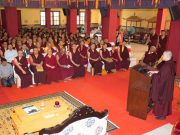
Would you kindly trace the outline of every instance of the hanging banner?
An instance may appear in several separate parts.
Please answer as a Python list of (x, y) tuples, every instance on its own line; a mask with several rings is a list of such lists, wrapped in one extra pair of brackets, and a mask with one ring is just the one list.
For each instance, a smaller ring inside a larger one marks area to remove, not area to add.
[(99, 2), (98, 0), (95, 0), (95, 8), (98, 8)]

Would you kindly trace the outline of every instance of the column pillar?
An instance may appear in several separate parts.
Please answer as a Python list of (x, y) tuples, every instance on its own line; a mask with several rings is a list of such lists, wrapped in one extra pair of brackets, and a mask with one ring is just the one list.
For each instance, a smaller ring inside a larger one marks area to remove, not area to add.
[(179, 34), (180, 36), (180, 31), (178, 30), (180, 27), (180, 18), (179, 20), (173, 21), (171, 21), (170, 29), (169, 32), (167, 45), (167, 49), (172, 51), (173, 55), (174, 62), (175, 60), (176, 62), (176, 76), (179, 77), (180, 77), (180, 49), (179, 45), (180, 41)]
[(118, 10), (117, 13), (117, 28), (121, 25), (121, 21), (120, 20), (122, 12), (122, 10)]
[(5, 9), (1, 10), (1, 16), (2, 28), (5, 29), (6, 29), (6, 19), (5, 10), (3, 10)]
[(91, 9), (86, 9), (85, 16), (86, 17), (85, 24), (85, 30), (88, 35), (90, 34), (91, 30)]
[(156, 26), (156, 32), (159, 36), (162, 29), (163, 31), (165, 28), (166, 19), (167, 13), (167, 9), (163, 9), (162, 8), (158, 9), (157, 17)]
[(118, 19), (117, 14), (117, 10), (115, 9), (108, 9), (106, 16), (103, 16), (102, 18), (102, 22), (101, 20), (102, 24), (102, 39), (108, 39), (109, 42), (115, 42), (116, 38), (116, 34), (117, 22), (117, 17)]
[(69, 14), (69, 16), (67, 16), (67, 28), (68, 32), (75, 34), (77, 31), (77, 9), (70, 9)]
[(18, 33), (18, 18), (17, 11), (15, 7), (5, 7), (5, 11), (4, 9), (5, 13), (5, 16), (6, 28), (5, 28), (10, 37), (15, 37)]
[(45, 14), (46, 24), (46, 28), (49, 29), (51, 28), (51, 8), (45, 8)]

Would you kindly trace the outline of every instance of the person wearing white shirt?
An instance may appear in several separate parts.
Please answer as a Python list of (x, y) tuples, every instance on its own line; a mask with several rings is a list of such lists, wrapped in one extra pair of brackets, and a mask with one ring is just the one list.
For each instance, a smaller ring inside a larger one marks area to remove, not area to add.
[(13, 47), (10, 43), (8, 46), (8, 50), (5, 51), (5, 57), (7, 61), (7, 62), (12, 63), (12, 61), (16, 56), (17, 58), (17, 52), (14, 48), (13, 50)]
[(7, 63), (7, 62), (5, 58), (3, 58), (1, 59), (0, 70), (0, 77), (2, 86), (7, 87), (12, 87), (13, 83), (14, 85), (13, 69), (11, 65), (12, 64)]

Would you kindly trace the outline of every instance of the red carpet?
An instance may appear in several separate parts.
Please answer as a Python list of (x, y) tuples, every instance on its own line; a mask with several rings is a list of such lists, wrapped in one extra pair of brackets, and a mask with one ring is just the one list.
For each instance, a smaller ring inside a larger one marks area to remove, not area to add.
[(93, 107), (95, 109), (100, 111), (107, 108), (109, 111), (109, 119), (121, 128), (110, 133), (110, 135), (140, 135), (147, 132), (152, 130), (169, 122), (173, 124), (180, 116), (178, 109), (177, 102), (180, 94), (180, 90), (176, 86), (175, 89), (173, 105), (173, 115), (167, 117), (167, 119), (163, 121), (159, 121), (154, 118), (153, 114), (150, 113), (147, 120), (143, 120), (133, 117), (129, 116), (126, 110), (126, 105), (128, 88), (129, 72), (127, 72), (119, 72), (114, 74), (110, 74), (105, 76), (100, 76), (92, 77), (88, 72), (85, 78), (76, 79), (65, 83), (62, 81), (58, 83), (54, 83), (50, 85), (43, 85), (37, 86), (33, 88), (22, 89), (18, 89), (14, 86), (10, 89), (0, 87), (0, 104), (3, 104), (19, 100), (26, 99), (39, 96), (57, 92), (63, 91), (65, 90), (76, 98), (88, 105)]

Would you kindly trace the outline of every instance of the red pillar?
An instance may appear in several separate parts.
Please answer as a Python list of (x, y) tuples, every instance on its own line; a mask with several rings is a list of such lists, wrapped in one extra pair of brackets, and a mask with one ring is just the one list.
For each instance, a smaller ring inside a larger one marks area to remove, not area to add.
[(116, 28), (118, 28), (120, 25), (120, 18), (121, 17), (117, 16), (117, 24)]
[(86, 11), (85, 18), (86, 16), (85, 27), (86, 32), (89, 36), (91, 29), (91, 9), (86, 9)]
[(2, 28), (5, 29), (6, 29), (6, 19), (5, 10), (1, 10), (1, 16)]
[(166, 19), (167, 13), (167, 9), (158, 9), (157, 17), (156, 26), (156, 32), (159, 36), (162, 29), (163, 31), (165, 28)]
[(49, 8), (45, 8), (45, 12), (46, 24), (46, 28), (50, 29), (51, 27), (51, 9)]
[(77, 31), (77, 9), (70, 9), (69, 17), (68, 15), (67, 18), (67, 28), (68, 32), (75, 34)]
[(179, 20), (173, 21), (171, 23), (168, 38), (169, 36), (167, 46), (168, 50), (171, 50), (173, 54), (173, 57), (176, 62), (176, 74), (179, 78), (180, 76), (180, 45), (179, 47), (180, 39), (180, 30), (179, 32), (180, 26), (180, 18)]
[(180, 77), (180, 54), (179, 52), (178, 57), (176, 63), (176, 76), (179, 77)]
[(15, 37), (18, 33), (18, 20), (17, 11), (15, 7), (5, 7), (5, 18), (6, 26), (6, 30), (10, 37)]
[(120, 19), (122, 14), (122, 10), (118, 10), (117, 17), (117, 29), (121, 24)]
[(108, 9), (107, 14), (106, 16), (102, 17), (102, 39), (108, 39), (109, 42), (114, 42), (116, 40), (116, 36), (117, 20), (117, 10), (115, 9)]

